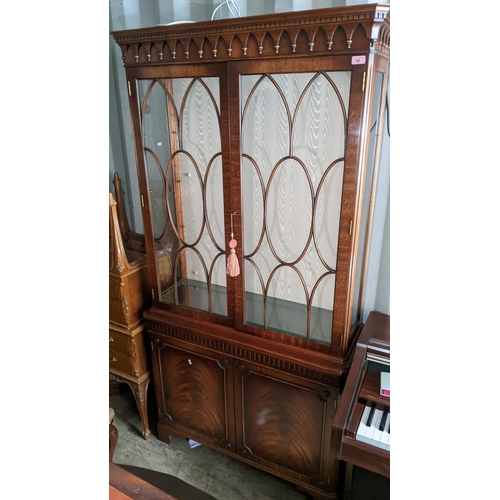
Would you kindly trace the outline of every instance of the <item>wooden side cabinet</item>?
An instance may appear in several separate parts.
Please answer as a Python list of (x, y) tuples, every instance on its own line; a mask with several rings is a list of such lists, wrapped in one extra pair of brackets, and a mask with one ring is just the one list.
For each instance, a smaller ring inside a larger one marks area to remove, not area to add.
[(115, 174), (114, 183), (117, 200), (109, 193), (110, 239), (109, 300), (109, 365), (110, 381), (125, 383), (132, 389), (141, 419), (144, 439), (148, 439), (150, 432), (147, 411), (147, 390), (151, 377), (149, 352), (146, 348), (147, 332), (143, 312), (151, 303), (144, 237), (139, 234), (130, 231), (124, 210), (119, 176)]
[(148, 357), (146, 353), (145, 340), (147, 336), (146, 325), (144, 321), (132, 329), (127, 329), (110, 324), (109, 331), (109, 367), (110, 379), (118, 382), (125, 383), (131, 388), (139, 411), (143, 428), (143, 437), (148, 440), (150, 433), (147, 411), (147, 391), (151, 376), (151, 372), (148, 368)]
[(117, 325), (127, 329), (135, 327), (143, 320), (143, 313), (151, 304), (151, 291), (147, 263), (146, 249), (143, 235), (133, 232), (129, 228), (123, 204), (120, 179), (115, 172), (114, 181), (116, 201), (110, 192), (109, 197), (110, 248), (109, 263), (109, 318), (110, 324)]

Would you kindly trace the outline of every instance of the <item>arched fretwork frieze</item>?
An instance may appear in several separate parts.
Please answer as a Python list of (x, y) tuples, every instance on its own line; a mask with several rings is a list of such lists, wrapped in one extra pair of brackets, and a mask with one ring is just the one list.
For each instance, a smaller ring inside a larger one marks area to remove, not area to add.
[(251, 17), (228, 20), (197, 23), (197, 27), (189, 29), (189, 25), (183, 26), (182, 31), (178, 25), (149, 28), (138, 33), (134, 30), (112, 33), (121, 48), (123, 60), (126, 66), (139, 64), (144, 65), (169, 62), (174, 63), (214, 60), (241, 59), (298, 55), (312, 52), (317, 54), (375, 50), (388, 55), (390, 38), (388, 6), (367, 6), (349, 7), (345, 15), (340, 14), (333, 15), (324, 10), (309, 11), (306, 18), (303, 12), (290, 13), (285, 16), (278, 14), (269, 16), (269, 21), (257, 22)]

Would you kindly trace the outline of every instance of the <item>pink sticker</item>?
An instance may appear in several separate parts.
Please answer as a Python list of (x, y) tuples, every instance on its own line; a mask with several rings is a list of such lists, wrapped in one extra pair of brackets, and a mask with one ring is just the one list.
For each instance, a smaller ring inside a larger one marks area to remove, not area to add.
[(365, 64), (366, 60), (366, 56), (364, 55), (360, 55), (362, 56), (353, 56), (352, 59), (352, 65), (354, 65)]

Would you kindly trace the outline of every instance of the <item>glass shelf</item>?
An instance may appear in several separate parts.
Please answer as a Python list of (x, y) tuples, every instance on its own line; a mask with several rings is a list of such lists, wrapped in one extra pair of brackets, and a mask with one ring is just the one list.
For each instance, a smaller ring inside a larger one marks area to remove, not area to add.
[[(255, 326), (307, 339), (307, 305), (272, 297), (267, 298), (267, 326), (264, 325), (264, 301), (262, 295), (246, 292), (246, 324)], [(210, 312), (222, 316), (227, 316), (227, 288), (217, 285), (211, 285), (210, 306), (208, 288), (205, 282), (193, 280), (185, 280), (177, 285), (177, 302), (175, 295), (175, 287), (171, 288), (160, 297), (162, 302), (184, 306), (193, 309)], [(310, 339), (321, 343), (330, 344), (331, 337), (332, 311), (318, 307), (312, 307), (310, 316), (311, 326), (311, 334)]]

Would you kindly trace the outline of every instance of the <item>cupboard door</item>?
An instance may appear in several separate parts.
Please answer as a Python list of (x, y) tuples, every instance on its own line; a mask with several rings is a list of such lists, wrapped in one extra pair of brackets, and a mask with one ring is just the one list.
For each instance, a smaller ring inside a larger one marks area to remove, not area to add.
[(331, 429), (338, 393), (338, 389), (277, 372), (255, 365), (235, 362), (235, 408), (237, 437), (237, 452), (246, 458), (275, 471), (302, 482), (327, 489), (335, 473), (330, 451)]
[(165, 436), (170, 434), (185, 436), (205, 444), (234, 450), (234, 438), (232, 410), (232, 362), (228, 357), (200, 348), (197, 353), (186, 351), (180, 348), (168, 345), (158, 338), (153, 340), (153, 366), (159, 417), (159, 433)]

